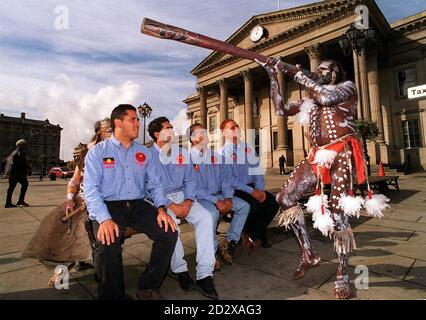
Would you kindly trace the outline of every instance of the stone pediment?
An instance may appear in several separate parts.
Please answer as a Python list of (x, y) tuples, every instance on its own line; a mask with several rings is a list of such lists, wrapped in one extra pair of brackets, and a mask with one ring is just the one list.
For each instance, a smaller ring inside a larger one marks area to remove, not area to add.
[[(326, 0), (306, 5), (272, 12), (258, 15), (252, 17), (226, 40), (226, 42), (248, 49), (255, 51), (259, 51), (268, 46), (268, 43), (289, 36), (293, 36), (303, 30), (310, 26), (323, 24), (327, 17), (335, 17), (341, 15), (353, 14), (355, 6), (363, 4), (366, 5), (374, 12), (385, 26), (385, 28), (390, 28), (388, 23), (373, 0)], [(228, 62), (234, 58), (229, 55), (214, 51), (195, 67), (191, 72), (193, 75), (197, 75), (208, 69), (214, 68), (214, 66), (223, 63)], [(250, 40), (250, 31), (257, 25), (264, 27), (267, 31), (266, 36), (259, 41), (255, 43)]]

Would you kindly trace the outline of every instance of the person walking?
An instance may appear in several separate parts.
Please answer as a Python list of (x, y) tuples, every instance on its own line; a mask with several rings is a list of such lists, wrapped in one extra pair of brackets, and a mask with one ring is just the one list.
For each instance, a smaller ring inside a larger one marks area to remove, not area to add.
[[(28, 181), (27, 177), (29, 168), (26, 152), (26, 141), (23, 139), (21, 139), (16, 142), (16, 148), (7, 159), (5, 170), (5, 177), (9, 178), (9, 185), (6, 198), (5, 208), (10, 208), (20, 206), (30, 206), (25, 201), (25, 197), (28, 186)], [(19, 182), (21, 184), (21, 188), (20, 195), (18, 201), (16, 205), (12, 203), (12, 196), (16, 186)]]

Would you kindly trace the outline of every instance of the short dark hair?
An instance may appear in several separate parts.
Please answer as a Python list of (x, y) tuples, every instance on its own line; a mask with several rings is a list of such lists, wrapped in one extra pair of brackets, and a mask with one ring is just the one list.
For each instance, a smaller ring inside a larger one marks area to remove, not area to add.
[(200, 127), (204, 128), (204, 126), (200, 123), (195, 123), (193, 124), (188, 128), (187, 133), (188, 140), (193, 144), (191, 138), (192, 134), (195, 130), (196, 128)]
[(157, 139), (154, 134), (155, 132), (159, 132), (161, 131), (163, 127), (162, 124), (165, 122), (170, 122), (168, 118), (166, 117), (158, 117), (150, 122), (148, 126), (148, 132), (150, 136), (156, 143)]
[(124, 116), (127, 115), (127, 111), (130, 110), (135, 111), (136, 113), (136, 108), (133, 106), (129, 104), (121, 104), (116, 107), (113, 110), (110, 117), (111, 124), (111, 128), (114, 132), (115, 130), (115, 125), (114, 120), (116, 119), (123, 120)]

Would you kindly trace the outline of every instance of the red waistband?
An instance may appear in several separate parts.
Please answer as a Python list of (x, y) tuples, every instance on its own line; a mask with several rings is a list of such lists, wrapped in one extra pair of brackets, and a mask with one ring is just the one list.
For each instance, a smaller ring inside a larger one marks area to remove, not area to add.
[[(366, 179), (362, 144), (359, 139), (352, 135), (341, 139), (340, 140), (322, 147), (316, 147), (312, 149), (309, 156), (309, 160), (311, 163), (314, 161), (316, 152), (321, 149), (330, 150), (334, 151), (339, 154), (344, 150), (346, 145), (350, 145), (352, 148), (352, 154), (354, 159), (357, 177), (358, 183), (363, 183)], [(330, 169), (325, 167), (320, 167), (320, 172), (324, 183), (327, 184), (331, 183)], [(312, 164), (314, 172), (318, 175), (318, 167), (316, 164)]]

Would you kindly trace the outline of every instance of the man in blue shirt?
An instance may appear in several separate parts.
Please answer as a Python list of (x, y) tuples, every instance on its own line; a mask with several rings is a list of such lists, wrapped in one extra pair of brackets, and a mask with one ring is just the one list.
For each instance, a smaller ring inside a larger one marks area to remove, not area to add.
[[(233, 211), (233, 216), (226, 237), (218, 248), (218, 244), (217, 237), (215, 237), (215, 251), (224, 263), (231, 265), (235, 254), (235, 250), (239, 241), (245, 223), (250, 210), (249, 204), (243, 200), (234, 196), (234, 191), (231, 186), (232, 174), (232, 170), (231, 166), (223, 163), (221, 156), (208, 147), (209, 139), (206, 129), (200, 123), (195, 123), (189, 127), (189, 138), (192, 145), (191, 152), (191, 159), (198, 185), (198, 190), (197, 199), (213, 216), (215, 221), (219, 221), (220, 216), (225, 215)], [(216, 232), (216, 224), (213, 231)]]
[(190, 156), (186, 149), (180, 148), (177, 144), (171, 143), (173, 136), (173, 128), (168, 119), (163, 116), (152, 121), (148, 127), (148, 131), (155, 143), (151, 148), (152, 152), (156, 154), (157, 165), (163, 169), (157, 172), (160, 178), (161, 182), (165, 187), (165, 193), (168, 199), (167, 205), (169, 215), (179, 224), (181, 219), (185, 219), (194, 226), (195, 231), (196, 253), (196, 284), (189, 275), (187, 264), (184, 258), (184, 248), (179, 236), (171, 262), (171, 271), (176, 274), (181, 288), (185, 291), (191, 290), (195, 287), (204, 295), (213, 299), (218, 299), (218, 294), (213, 283), (213, 274), (215, 262), (214, 245), (214, 239), (215, 235), (214, 228), (215, 222), (211, 214), (196, 199), (197, 189), (197, 185), (190, 161)]
[(246, 222), (242, 236), (244, 250), (248, 255), (254, 249), (260, 246), (269, 247), (266, 232), (268, 226), (278, 211), (279, 207), (274, 196), (265, 190), (264, 177), (262, 170), (259, 164), (259, 160), (254, 149), (251, 145), (244, 143), (241, 139), (239, 126), (234, 120), (228, 119), (223, 121), (220, 127), (223, 135), (225, 138), (225, 143), (219, 152), (225, 159), (225, 163), (230, 163), (232, 168), (233, 173), (232, 186), (235, 190), (235, 196), (249, 203), (250, 207), (250, 212)]
[[(164, 194), (164, 190), (158, 178), (158, 168), (150, 150), (135, 141), (139, 134), (139, 120), (134, 107), (130, 105), (120, 105), (111, 112), (111, 126), (114, 132), (113, 136), (90, 149), (85, 159), (84, 186), (84, 195), (96, 242), (94, 250), (94, 260), (98, 278), (98, 299), (126, 299), (125, 292), (122, 259), (122, 246), (124, 242), (125, 230), (129, 227), (146, 234), (153, 242), (150, 262), (140, 277), (136, 294), (138, 299), (163, 299), (159, 291), (162, 282), (167, 271), (177, 238), (176, 225), (166, 211), (167, 200)], [(149, 193), (156, 207), (144, 200)]]

